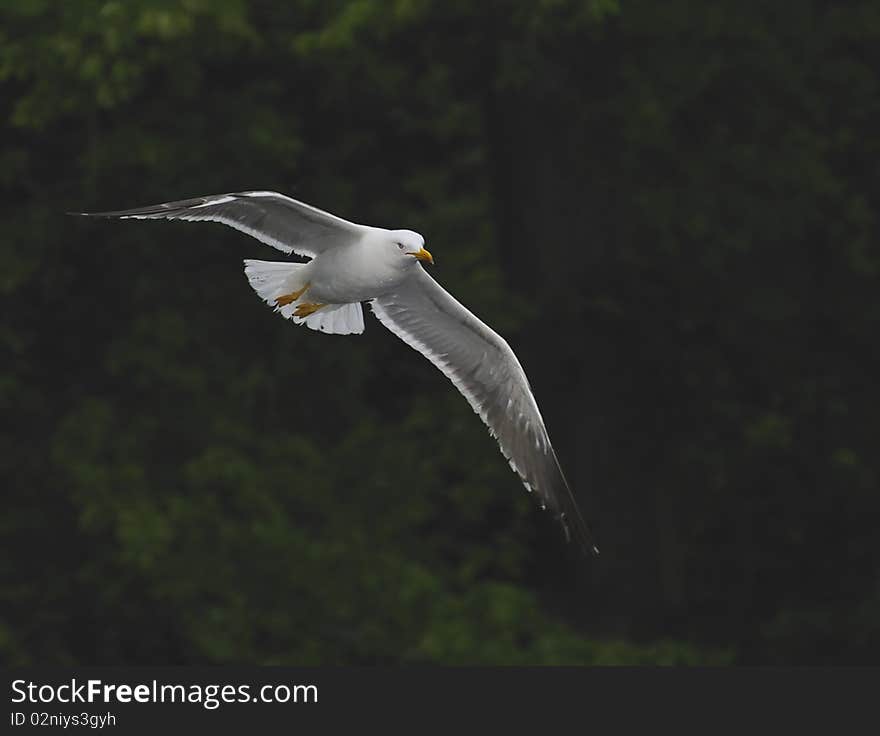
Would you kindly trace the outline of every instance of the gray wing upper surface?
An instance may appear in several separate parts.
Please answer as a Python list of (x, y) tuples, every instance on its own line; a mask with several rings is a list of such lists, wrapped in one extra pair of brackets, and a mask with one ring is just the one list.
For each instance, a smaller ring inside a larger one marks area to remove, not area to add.
[(248, 191), (201, 197), (126, 210), (94, 213), (77, 213), (89, 216), (127, 219), (162, 219), (192, 221), (214, 221), (230, 226), (286, 253), (294, 252), (302, 256), (313, 257), (328, 248), (353, 242), (359, 238), (366, 228), (276, 192), (258, 191)]
[(371, 306), (378, 319), (391, 331), (437, 366), (455, 385), (488, 427), (514, 471), (518, 473), (527, 489), (536, 494), (542, 506), (551, 509), (564, 526), (567, 536), (573, 534), (583, 548), (598, 552), (592, 541), (591, 531), (584, 521), (561, 469), (525, 374), (518, 360), (506, 341), (464, 307), (418, 266), (416, 274), (394, 290), (373, 300)]

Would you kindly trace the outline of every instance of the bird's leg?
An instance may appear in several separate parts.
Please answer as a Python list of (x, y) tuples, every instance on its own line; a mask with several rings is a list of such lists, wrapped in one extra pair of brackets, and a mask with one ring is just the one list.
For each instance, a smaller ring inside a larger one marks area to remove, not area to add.
[(300, 289), (290, 293), (275, 298), (275, 304), (279, 307), (285, 306), (294, 302), (302, 296), (311, 285), (309, 281)]
[(298, 304), (294, 312), (294, 316), (299, 317), (307, 317), (326, 305), (323, 304), (311, 303), (306, 303)]

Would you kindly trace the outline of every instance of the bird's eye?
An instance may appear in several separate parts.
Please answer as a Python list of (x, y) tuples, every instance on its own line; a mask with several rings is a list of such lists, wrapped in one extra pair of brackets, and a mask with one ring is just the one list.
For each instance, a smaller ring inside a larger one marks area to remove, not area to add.
[(405, 248), (405, 246), (401, 243), (397, 243), (397, 245), (400, 250), (404, 250)]

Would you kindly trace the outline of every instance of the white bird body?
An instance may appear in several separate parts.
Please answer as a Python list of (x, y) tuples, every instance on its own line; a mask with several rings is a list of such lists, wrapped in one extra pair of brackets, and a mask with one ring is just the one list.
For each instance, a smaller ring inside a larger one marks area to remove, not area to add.
[[(364, 227), (363, 235), (351, 244), (325, 250), (308, 263), (305, 275), (311, 286), (308, 292), (310, 299), (321, 303), (338, 304), (368, 301), (397, 286), (410, 275), (412, 269), (418, 266), (418, 260), (409, 256), (409, 251), (401, 251), (396, 245), (396, 232), (380, 228)], [(420, 242), (413, 252), (418, 252), (424, 242), (422, 237), (418, 236)]]
[(458, 388), (495, 437), (502, 452), (527, 489), (538, 497), (541, 507), (553, 510), (568, 535), (572, 530), (582, 547), (598, 552), (559, 465), (535, 399), (519, 361), (506, 341), (457, 301), (428, 275), (419, 262), (434, 263), (421, 235), (411, 230), (390, 230), (356, 224), (275, 192), (250, 191), (202, 197), (123, 211), (84, 214), (125, 219), (162, 219), (222, 222), (286, 253), (296, 253), (310, 259), (307, 263), (245, 260), (245, 272), (253, 289), (282, 316), (321, 332), (350, 335), (364, 330), (361, 302), (367, 301), (382, 324), (434, 364)]

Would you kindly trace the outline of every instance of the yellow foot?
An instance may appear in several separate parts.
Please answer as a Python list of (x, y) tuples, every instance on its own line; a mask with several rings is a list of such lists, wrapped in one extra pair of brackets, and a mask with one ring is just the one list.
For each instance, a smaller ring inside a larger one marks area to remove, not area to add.
[(326, 305), (323, 304), (307, 303), (302, 303), (297, 306), (294, 312), (294, 316), (299, 317), (307, 317)]
[(310, 281), (302, 289), (277, 297), (274, 301), (277, 306), (282, 307), (294, 302), (302, 296), (310, 286)]

